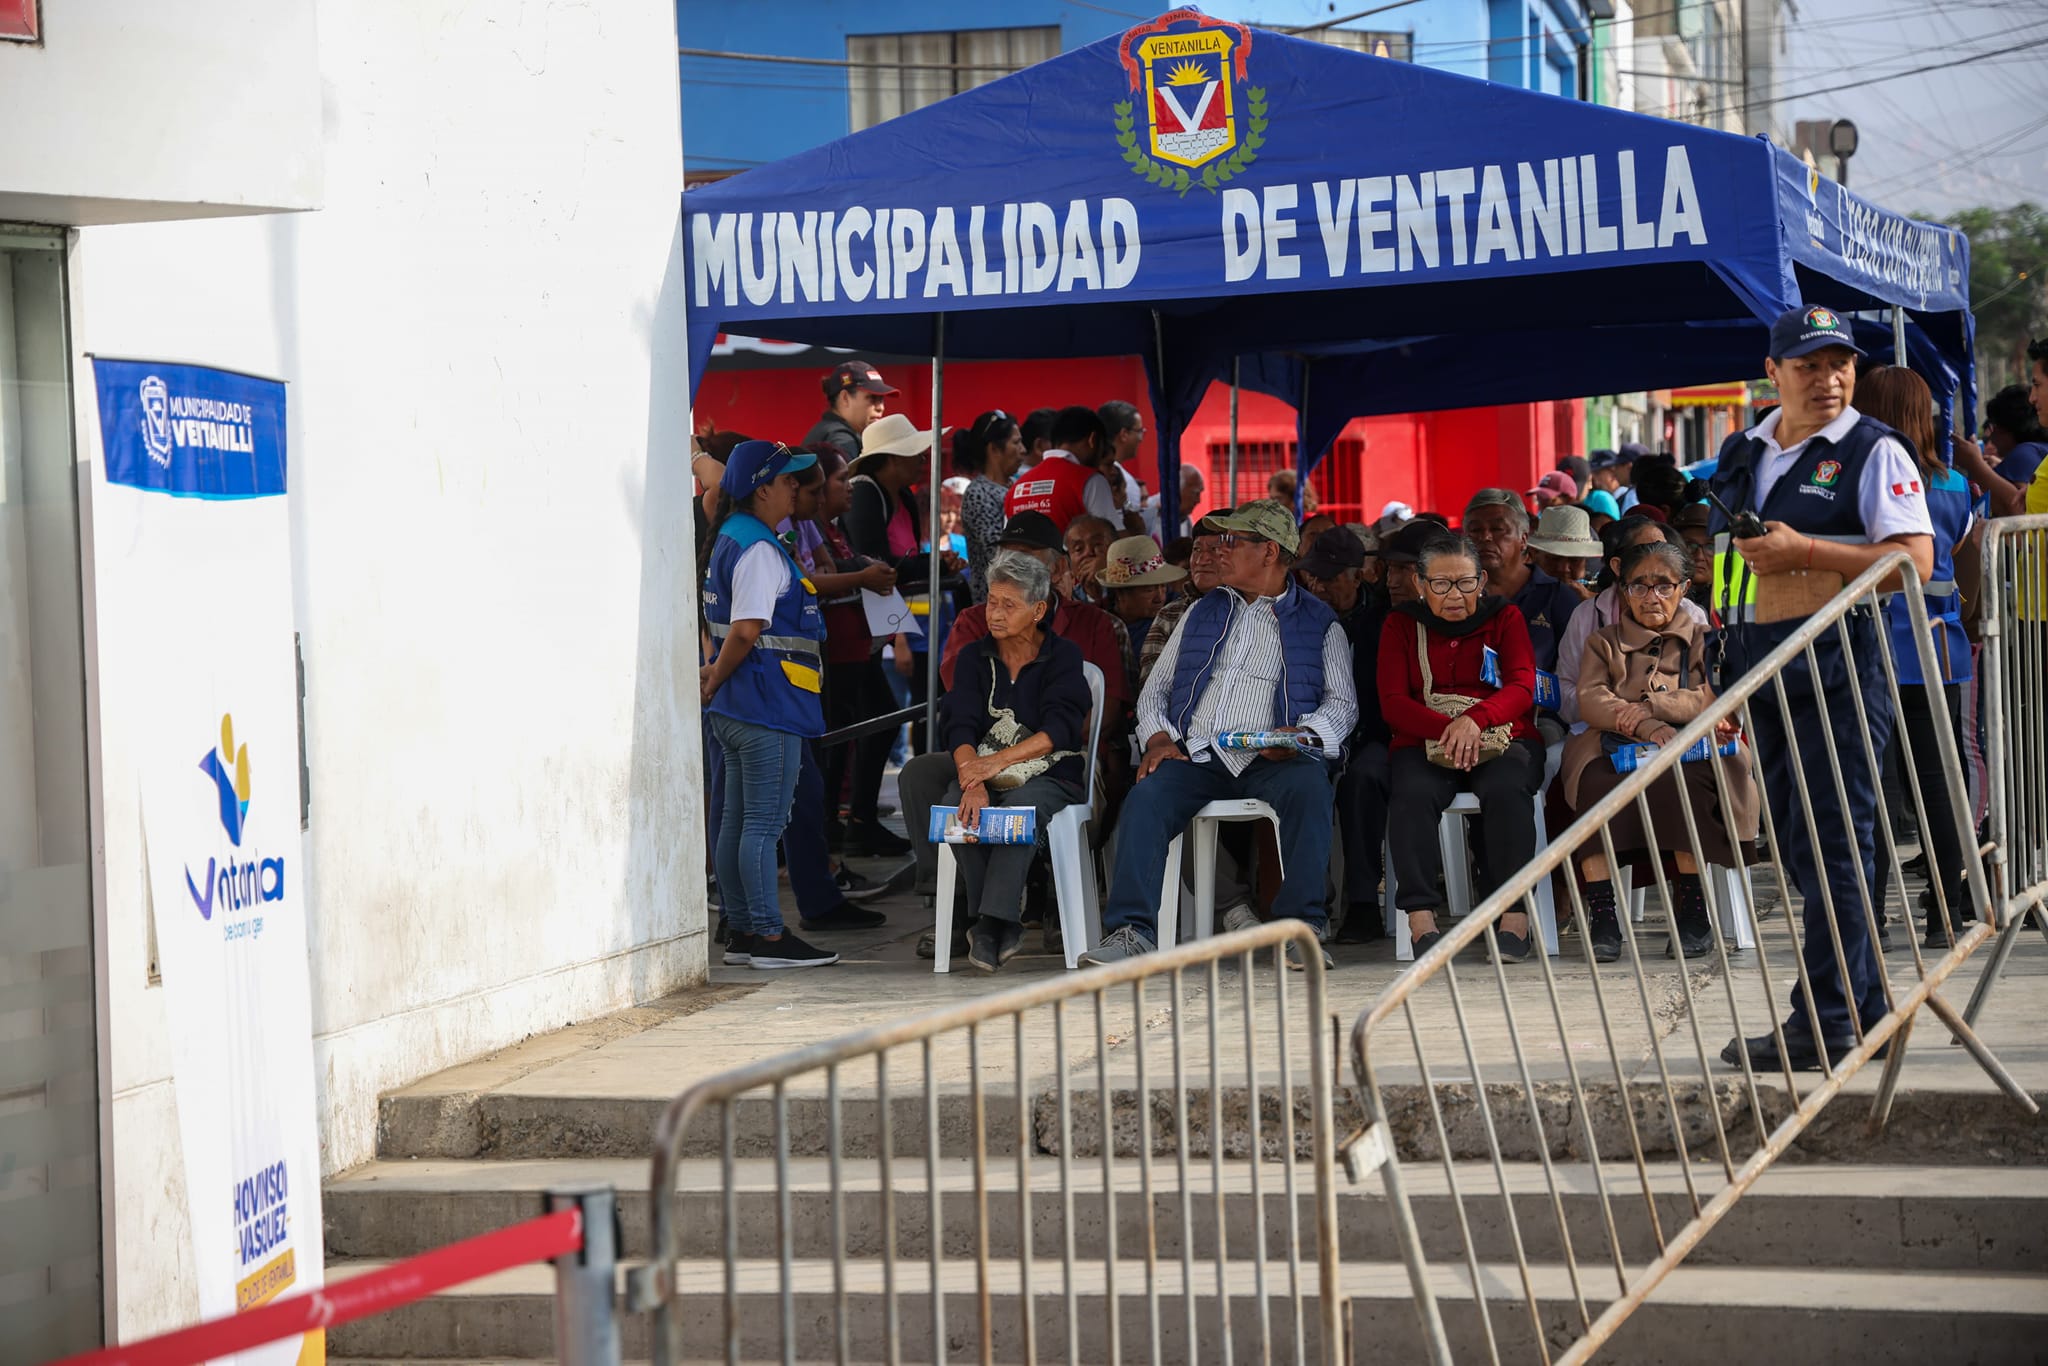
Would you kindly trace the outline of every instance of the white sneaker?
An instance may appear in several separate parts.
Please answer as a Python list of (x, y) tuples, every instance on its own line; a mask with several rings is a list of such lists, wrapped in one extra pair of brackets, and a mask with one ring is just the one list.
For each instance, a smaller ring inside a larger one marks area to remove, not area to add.
[(1126, 925), (1113, 931), (1094, 949), (1080, 956), (1079, 962), (1088, 965), (1104, 965), (1116, 963), (1153, 952), (1156, 943), (1135, 927)]
[(1248, 902), (1239, 901), (1226, 908), (1222, 917), (1223, 930), (1228, 933), (1255, 928), (1263, 923)]

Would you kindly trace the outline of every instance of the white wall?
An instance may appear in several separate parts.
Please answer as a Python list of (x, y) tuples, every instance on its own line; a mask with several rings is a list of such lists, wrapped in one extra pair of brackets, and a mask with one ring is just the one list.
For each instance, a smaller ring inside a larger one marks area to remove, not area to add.
[(322, 85), (315, 59), (315, 0), (87, 0), (83, 3), (44, 4), (41, 44), (0, 43), (0, 96), (7, 135), (0, 138), (0, 219), (73, 225), (316, 206), (320, 198)]
[[(305, 853), (324, 1167), (336, 1171), (372, 1156), (377, 1094), (474, 1054), (703, 979), (705, 945), (686, 385), (678, 234), (681, 163), (672, 11), (667, 5), (481, 6), (450, 0), (327, 0), (318, 13), (325, 111), (326, 207), (302, 216), (85, 229), (73, 254), (75, 346), (83, 352), (205, 361), (288, 380), (296, 609), (305, 653), (311, 810)], [(154, 1332), (192, 1311), (160, 990), (145, 986), (146, 905), (132, 760), (139, 738), (121, 731), (121, 695), (176, 662), (140, 659), (97, 635), (112, 1028), (119, 1335)], [(222, 586), (223, 640), (228, 644), (232, 586)]]

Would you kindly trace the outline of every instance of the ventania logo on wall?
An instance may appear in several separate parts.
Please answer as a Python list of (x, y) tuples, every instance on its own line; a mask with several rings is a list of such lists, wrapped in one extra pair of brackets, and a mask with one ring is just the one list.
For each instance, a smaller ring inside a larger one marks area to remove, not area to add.
[(264, 903), (284, 899), (285, 859), (262, 857), (253, 846), (244, 850), (252, 791), (248, 745), (236, 743), (231, 715), (222, 716), (219, 747), (205, 753), (198, 766), (213, 784), (220, 827), (229, 844), (208, 858), (205, 878), (196, 880), (189, 865), (186, 871), (188, 890), (203, 920), (211, 921), (217, 909), (224, 913), (224, 935), (228, 938), (254, 937), (262, 932), (262, 916), (229, 916), (254, 909)]
[(1132, 96), (1143, 95), (1145, 142), (1140, 147), (1133, 99), (1119, 100), (1114, 106), (1117, 141), (1131, 170), (1156, 185), (1185, 194), (1197, 183), (1212, 193), (1256, 159), (1268, 124), (1266, 90), (1247, 85), (1247, 65), (1252, 45), (1252, 31), (1244, 25), (1208, 17), (1193, 9), (1178, 9), (1125, 32), (1120, 51)]

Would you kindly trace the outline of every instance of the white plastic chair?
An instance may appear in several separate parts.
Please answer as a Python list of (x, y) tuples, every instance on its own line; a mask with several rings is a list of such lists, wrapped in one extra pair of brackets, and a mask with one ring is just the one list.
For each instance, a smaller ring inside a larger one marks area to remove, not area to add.
[[(1181, 835), (1176, 835), (1168, 845), (1156, 930), (1158, 949), (1172, 949), (1178, 937), (1180, 915), (1179, 878), (1183, 837), (1192, 837), (1192, 938), (1208, 937), (1214, 932), (1215, 862), (1219, 824), (1228, 821), (1265, 820), (1272, 824), (1277, 843), (1282, 832), (1278, 815), (1270, 805), (1257, 799), (1237, 798), (1210, 802), (1199, 810)], [(1284, 878), (1284, 862), (1279, 870)]]
[[(1753, 917), (1744, 892), (1742, 873), (1737, 868), (1710, 864), (1707, 875), (1717, 890), (1723, 940), (1732, 948), (1739, 950), (1753, 949), (1756, 943)], [(1656, 881), (1654, 876), (1640, 888), (1633, 888), (1629, 869), (1616, 870), (1615, 879), (1618, 896), (1630, 906), (1633, 923), (1640, 925), (1646, 923), (1648, 897)]]
[[(1077, 968), (1079, 955), (1095, 946), (1100, 938), (1099, 884), (1093, 867), (1091, 829), (1096, 792), (1099, 732), (1104, 710), (1104, 677), (1097, 665), (1084, 661), (1083, 668), (1091, 698), (1084, 780), (1086, 799), (1063, 808), (1048, 821), (1046, 831), (1067, 968)], [(957, 865), (953, 845), (938, 845), (934, 973), (948, 973), (950, 968)]]
[[(1445, 875), (1445, 888), (1448, 916), (1455, 918), (1469, 913), (1473, 904), (1465, 820), (1478, 815), (1481, 806), (1475, 793), (1461, 792), (1456, 796), (1440, 821), (1439, 838)], [(1396, 961), (1413, 961), (1414, 951), (1406, 914), (1396, 910), (1392, 853), (1389, 845), (1385, 864), (1384, 899), (1387, 932), (1396, 939)], [(1540, 946), (1549, 957), (1558, 955), (1558, 933), (1551, 879), (1545, 878), (1535, 889), (1536, 918)], [(1548, 842), (1542, 791), (1533, 798), (1536, 847), (1541, 850)]]

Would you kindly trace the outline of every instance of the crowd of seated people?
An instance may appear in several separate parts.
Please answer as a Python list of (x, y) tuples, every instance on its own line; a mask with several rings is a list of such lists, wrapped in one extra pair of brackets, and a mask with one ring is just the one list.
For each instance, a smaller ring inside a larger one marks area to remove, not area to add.
[[(1292, 470), (1273, 474), (1260, 499), (1210, 508), (1200, 472), (1184, 470), (1171, 520), (1141, 476), (1142, 414), (1128, 402), (982, 413), (947, 435), (952, 481), (935, 583), (924, 503), (932, 434), (885, 410), (892, 390), (866, 361), (848, 361), (825, 378), (828, 409), (805, 446), (721, 434), (705, 438), (696, 473), (705, 483), (703, 693), (725, 962), (777, 969), (837, 961), (782, 925), (778, 859), (809, 934), (876, 927), (883, 917), (866, 903), (891, 888), (936, 895), (937, 848), (926, 835), (934, 807), (952, 807), (967, 828), (987, 808), (1032, 808), (1036, 843), (961, 846), (954, 952), (975, 970), (998, 972), (1019, 952), (1033, 923), (1056, 950), (1060, 923), (1045, 865), (1044, 829), (1067, 804), (1090, 801), (1102, 906), (1100, 938), (1080, 958), (1102, 965), (1156, 950), (1169, 851), (1198, 810), (1222, 798), (1256, 798), (1279, 819), (1225, 827), (1218, 849), (1216, 907), (1226, 929), (1292, 916), (1339, 944), (1381, 938), (1392, 904), (1420, 955), (1444, 933), (1447, 898), (1439, 825), (1467, 794), (1474, 903), (1537, 853), (1539, 821), (1557, 831), (1624, 781), (1623, 752), (1666, 743), (1713, 701), (1715, 563), (1708, 511), (1673, 460), (1634, 446), (1564, 459), (1530, 489), (1478, 489), (1450, 516), (1391, 502), (1373, 522), (1333, 518)], [(1630, 808), (1572, 866), (1593, 957), (1620, 955), (1621, 874), (1674, 889), (1669, 953), (1693, 958), (1713, 944), (1688, 807), (1707, 863), (1735, 867), (1754, 858), (1760, 807), (1746, 738), (1727, 725), (1710, 760), (1676, 766), (1649, 790), (1647, 824)], [(922, 700), (929, 651), (939, 654), (936, 733), (917, 739), (897, 778), (907, 840), (882, 826), (878, 796), (896, 728), (820, 745), (819, 737)], [(1530, 954), (1535, 930), (1514, 910), (1493, 926), (1491, 949), (1510, 964)], [(835, 852), (909, 859), (896, 873), (871, 879), (835, 860)], [(1102, 715), (1094, 718), (1086, 673), (1099, 673)], [(876, 601), (902, 604), (900, 624), (876, 617)]]

